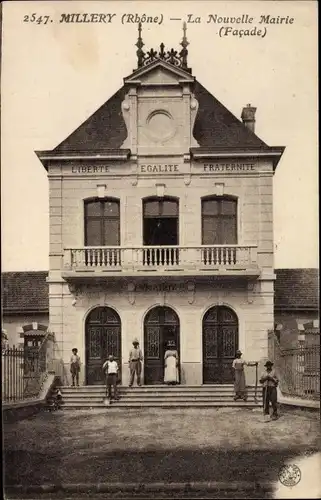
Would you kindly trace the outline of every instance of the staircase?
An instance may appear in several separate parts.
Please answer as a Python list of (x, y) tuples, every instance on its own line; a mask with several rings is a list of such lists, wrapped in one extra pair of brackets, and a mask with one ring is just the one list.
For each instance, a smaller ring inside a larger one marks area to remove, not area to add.
[[(239, 400), (234, 402), (233, 395), (234, 397), (233, 385), (174, 386), (158, 385), (147, 385), (149, 386), (135, 387), (131, 388), (123, 386), (118, 387), (119, 400), (108, 403), (108, 408), (137, 408), (146, 407), (153, 408), (157, 407), (168, 408), (201, 407), (205, 408), (212, 407), (247, 407), (251, 408), (256, 407), (261, 404), (261, 388), (257, 388), (257, 403), (255, 400), (255, 386), (247, 387), (248, 398), (246, 402)], [(75, 387), (65, 386), (61, 388), (62, 396), (62, 409), (68, 409), (103, 408), (107, 406), (104, 401), (105, 397), (105, 386), (99, 385), (94, 386), (87, 386)]]

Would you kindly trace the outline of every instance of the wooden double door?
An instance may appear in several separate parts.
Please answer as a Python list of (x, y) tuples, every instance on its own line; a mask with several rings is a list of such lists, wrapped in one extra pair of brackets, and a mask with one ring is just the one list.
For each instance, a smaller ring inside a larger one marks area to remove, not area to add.
[(117, 312), (110, 308), (106, 307), (97, 307), (89, 313), (86, 322), (86, 384), (91, 385), (100, 385), (105, 383), (105, 375), (101, 367), (111, 353), (117, 362), (121, 372), (121, 321)]
[(164, 357), (168, 341), (174, 342), (179, 355), (179, 338), (180, 330), (179, 319), (176, 313), (171, 308), (158, 306), (152, 309), (146, 316), (144, 324), (144, 384), (162, 384), (164, 380)]
[(223, 306), (216, 306), (207, 311), (204, 317), (202, 329), (203, 337), (203, 384), (217, 384), (232, 383), (234, 379), (234, 375), (232, 367), (232, 363), (238, 346), (238, 319), (234, 311), (227, 307)]

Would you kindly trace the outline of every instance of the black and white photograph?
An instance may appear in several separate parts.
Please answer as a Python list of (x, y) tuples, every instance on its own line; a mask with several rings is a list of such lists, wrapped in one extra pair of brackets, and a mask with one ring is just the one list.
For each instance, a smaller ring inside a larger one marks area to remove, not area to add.
[(180, 499), (321, 498), (318, 164), (318, 7), (316, 1), (238, 1), (202, 0), (196, 2), (175, 0), (143, 1), (2, 1), (1, 12), (1, 229), (3, 495), (5, 499)]

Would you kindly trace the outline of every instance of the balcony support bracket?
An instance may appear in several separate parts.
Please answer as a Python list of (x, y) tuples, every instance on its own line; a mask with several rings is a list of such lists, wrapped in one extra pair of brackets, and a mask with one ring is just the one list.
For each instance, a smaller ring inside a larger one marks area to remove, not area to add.
[(195, 299), (195, 289), (196, 291), (195, 283), (193, 282), (188, 282), (187, 286), (188, 294), (188, 302), (189, 304), (193, 304)]
[(247, 300), (249, 304), (252, 304), (259, 285), (257, 282), (250, 280), (247, 284)]
[(128, 300), (131, 305), (134, 305), (135, 303), (135, 298), (136, 300), (135, 293), (135, 288), (136, 288), (134, 283), (133, 282), (129, 282), (127, 288), (128, 296)]

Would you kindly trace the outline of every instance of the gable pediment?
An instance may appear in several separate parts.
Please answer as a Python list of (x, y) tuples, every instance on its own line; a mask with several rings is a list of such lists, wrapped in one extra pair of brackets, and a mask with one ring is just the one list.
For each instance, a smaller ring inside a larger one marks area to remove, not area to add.
[(156, 60), (156, 61), (135, 71), (132, 75), (124, 79), (124, 84), (143, 85), (178, 85), (184, 83), (193, 83), (195, 79), (189, 73), (162, 60)]

